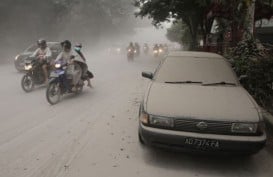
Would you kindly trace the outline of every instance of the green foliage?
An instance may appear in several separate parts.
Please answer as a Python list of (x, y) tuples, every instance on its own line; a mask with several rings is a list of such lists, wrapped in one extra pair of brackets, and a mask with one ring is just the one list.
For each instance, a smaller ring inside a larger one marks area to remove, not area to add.
[(195, 48), (197, 45), (198, 27), (204, 28), (204, 24), (203, 24), (205, 17), (204, 15), (210, 4), (212, 0), (171, 0), (173, 1), (167, 0), (135, 0), (135, 6), (141, 10), (135, 15), (143, 17), (147, 16), (153, 20), (153, 24), (157, 26), (160, 25), (160, 22), (167, 21), (171, 19), (182, 20), (188, 27), (192, 41), (191, 48)]
[(256, 43), (253, 38), (249, 38), (243, 41), (242, 41), (234, 48), (232, 50), (229, 57), (231, 59), (234, 61), (234, 69), (238, 76), (243, 75), (247, 75), (247, 79), (243, 80), (242, 83), (243, 85), (248, 91), (256, 100), (261, 106), (266, 107), (272, 106), (272, 102), (273, 94), (272, 90), (273, 74), (273, 57), (264, 52), (264, 50), (258, 48)]
[(192, 43), (192, 39), (190, 33), (190, 31), (187, 25), (182, 21), (178, 21), (178, 22), (173, 24), (167, 31), (167, 37), (170, 41), (179, 43), (184, 46), (184, 47), (189, 48), (191, 43)]

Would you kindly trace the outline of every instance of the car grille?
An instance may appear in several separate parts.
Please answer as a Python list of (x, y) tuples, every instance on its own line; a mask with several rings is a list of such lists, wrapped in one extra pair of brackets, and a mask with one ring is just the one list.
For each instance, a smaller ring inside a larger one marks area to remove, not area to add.
[[(217, 134), (232, 135), (236, 134), (231, 132), (232, 123), (231, 122), (213, 121), (194, 120), (187, 119), (175, 119), (174, 122), (174, 128), (175, 130), (191, 132), (206, 133)], [(206, 123), (207, 127), (202, 129), (199, 128), (198, 129), (197, 124), (201, 122), (202, 122)]]

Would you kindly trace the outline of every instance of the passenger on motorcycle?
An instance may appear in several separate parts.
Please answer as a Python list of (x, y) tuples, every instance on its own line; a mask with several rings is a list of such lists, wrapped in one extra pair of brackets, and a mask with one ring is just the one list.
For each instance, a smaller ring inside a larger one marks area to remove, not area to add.
[(149, 47), (147, 43), (145, 43), (143, 47), (143, 50), (146, 55), (147, 55), (149, 51)]
[(38, 59), (42, 66), (43, 71), (45, 79), (45, 84), (49, 83), (48, 82), (48, 68), (50, 61), (52, 58), (52, 53), (50, 49), (47, 45), (47, 43), (45, 39), (39, 39), (37, 42), (38, 47), (40, 47), (30, 56), (33, 58)]
[[(87, 86), (91, 88), (92, 88), (91, 82), (90, 79), (91, 77), (92, 79), (93, 75), (89, 70), (88, 72), (88, 68), (85, 68), (85, 70), (83, 70), (83, 75), (85, 75), (85, 77), (88, 83)], [(82, 60), (86, 63), (86, 59), (82, 52), (81, 53), (82, 45), (83, 44), (77, 43), (74, 48), (75, 52), (80, 56)]]
[(135, 49), (134, 45), (131, 41), (129, 45), (127, 48), (128, 52), (129, 50), (133, 52), (135, 51)]
[[(68, 40), (66, 40), (62, 42), (61, 41), (62, 51), (57, 57), (55, 60), (55, 63), (59, 62), (63, 65), (68, 65), (72, 63), (73, 62), (72, 60), (76, 57), (73, 54), (72, 50), (71, 49), (72, 45), (70, 41)], [(71, 87), (70, 89), (69, 83), (67, 78), (67, 74), (64, 74), (61, 79), (65, 87), (66, 91), (70, 92), (68, 93), (72, 92)]]
[(140, 45), (136, 42), (135, 41), (135, 46), (136, 56), (139, 56), (140, 54)]

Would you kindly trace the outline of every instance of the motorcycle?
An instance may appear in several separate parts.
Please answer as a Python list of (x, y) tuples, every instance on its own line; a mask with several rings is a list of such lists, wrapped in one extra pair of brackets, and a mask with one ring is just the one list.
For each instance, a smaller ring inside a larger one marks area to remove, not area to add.
[(154, 57), (158, 57), (159, 55), (159, 50), (158, 49), (154, 49), (153, 51)]
[[(34, 89), (35, 85), (40, 85), (44, 84), (45, 80), (44, 74), (43, 71), (41, 61), (40, 63), (39, 59), (30, 58), (26, 60), (25, 60), (24, 64), (25, 62), (24, 68), (26, 72), (26, 74), (24, 74), (21, 80), (21, 85), (22, 89), (26, 92), (30, 92)], [(50, 68), (48, 65), (48, 70), (49, 72)]]
[(146, 46), (144, 46), (143, 49), (145, 55), (148, 55), (149, 51), (149, 48)]
[(130, 47), (127, 51), (127, 57), (128, 61), (133, 61), (134, 59), (134, 57), (136, 50), (135, 50), (131, 48)]
[[(86, 63), (78, 59), (74, 58), (73, 60), (74, 60), (72, 64), (65, 64), (60, 62), (56, 62), (55, 65), (55, 70), (54, 70), (50, 73), (49, 82), (48, 86), (46, 90), (46, 97), (48, 102), (52, 105), (57, 104), (60, 100), (63, 95), (71, 93), (78, 94), (82, 92), (84, 84), (83, 73), (83, 69), (81, 66), (87, 67)], [(72, 90), (69, 93), (65, 85), (64, 78), (66, 77), (68, 85), (68, 87)]]

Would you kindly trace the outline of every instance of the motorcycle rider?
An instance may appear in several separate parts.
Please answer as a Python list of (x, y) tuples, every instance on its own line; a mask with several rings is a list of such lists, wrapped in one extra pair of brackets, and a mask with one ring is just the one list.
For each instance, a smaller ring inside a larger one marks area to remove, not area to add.
[(130, 42), (129, 47), (128, 45), (127, 50), (131, 49), (134, 53), (135, 48), (132, 42)]
[[(57, 62), (61, 62), (63, 66), (67, 64), (68, 65), (72, 63), (74, 58), (75, 58), (71, 49), (72, 45), (70, 41), (68, 40), (66, 40), (62, 42), (61, 41), (62, 51), (57, 57), (55, 60), (55, 64)], [(67, 74), (63, 74), (61, 79), (63, 83), (65, 88), (68, 93), (71, 93), (72, 91), (69, 85), (68, 79), (67, 78)]]
[(153, 48), (154, 57), (157, 57), (159, 54), (159, 45), (157, 44), (155, 44)]
[(47, 43), (45, 39), (39, 39), (37, 42), (38, 47), (40, 47), (30, 56), (33, 58), (38, 59), (42, 66), (42, 69), (44, 74), (45, 80), (45, 84), (49, 83), (48, 82), (48, 66), (50, 63), (51, 58), (52, 60), (52, 53), (50, 49), (47, 45)]
[(140, 54), (140, 46), (136, 41), (135, 44), (136, 56), (139, 56)]
[[(82, 52), (81, 53), (82, 45), (81, 43), (77, 43), (74, 48), (75, 52), (80, 56), (85, 63), (86, 63), (86, 59)], [(93, 76), (93, 75), (89, 70), (88, 72), (88, 68), (87, 67), (85, 71), (83, 71), (84, 76), (85, 75), (87, 75), (86, 79), (88, 83), (87, 86), (91, 88), (93, 87), (91, 84), (90, 78), (94, 77)]]
[(145, 43), (143, 49), (145, 54), (148, 54), (149, 50), (149, 47), (147, 43)]

